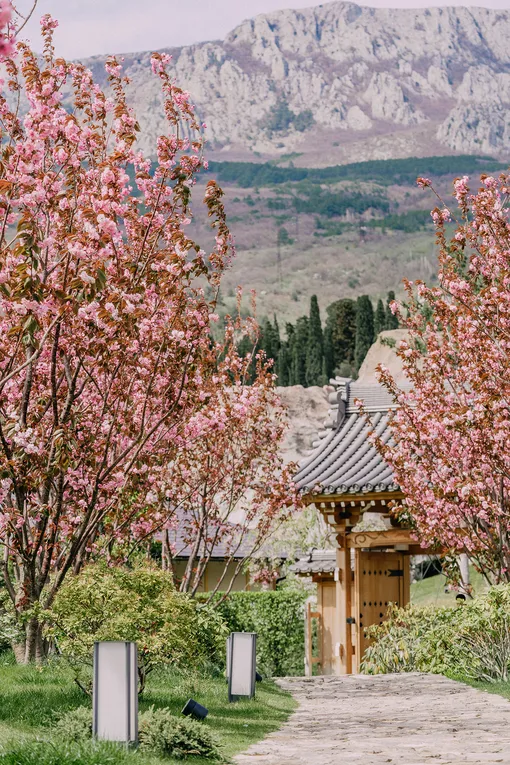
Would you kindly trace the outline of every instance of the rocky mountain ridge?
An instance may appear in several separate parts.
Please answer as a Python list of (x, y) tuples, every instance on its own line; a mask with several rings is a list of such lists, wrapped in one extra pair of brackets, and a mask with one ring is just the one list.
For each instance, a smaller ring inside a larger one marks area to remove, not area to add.
[[(461, 152), (504, 156), (510, 142), (510, 46), (510, 11), (481, 8), (375, 9), (344, 2), (333, 2), (303, 10), (285, 10), (257, 16), (237, 26), (223, 41), (206, 42), (171, 50), (176, 82), (191, 93), (200, 116), (206, 123), (211, 150), (227, 159), (256, 159), (291, 153), (300, 154), (296, 164), (325, 165), (365, 159)], [(133, 100), (140, 118), (144, 148), (152, 151), (163, 124), (158, 80), (150, 74), (150, 53), (128, 55), (124, 60)], [(88, 60), (98, 78), (104, 77), (101, 56)]]

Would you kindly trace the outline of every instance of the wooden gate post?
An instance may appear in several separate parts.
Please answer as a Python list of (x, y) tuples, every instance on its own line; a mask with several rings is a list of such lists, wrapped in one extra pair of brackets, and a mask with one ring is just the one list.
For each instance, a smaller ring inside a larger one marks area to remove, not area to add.
[(351, 574), (350, 551), (347, 547), (344, 535), (339, 534), (336, 539), (343, 542), (343, 546), (336, 549), (336, 569), (335, 573), (337, 625), (335, 647), (335, 675), (352, 674), (352, 647), (351, 624), (347, 620), (351, 618)]
[(313, 673), (312, 670), (312, 635), (311, 612), (311, 604), (310, 599), (307, 598), (305, 612), (305, 660), (304, 658), (305, 666), (305, 677), (311, 677)]

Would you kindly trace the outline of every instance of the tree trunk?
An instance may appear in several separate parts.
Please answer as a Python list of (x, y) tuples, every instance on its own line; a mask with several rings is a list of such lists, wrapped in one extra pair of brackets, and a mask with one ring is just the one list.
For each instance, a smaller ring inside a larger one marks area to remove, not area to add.
[(31, 618), (27, 624), (25, 630), (25, 640), (11, 645), (14, 653), (17, 664), (28, 664), (32, 662), (39, 664), (43, 663), (47, 657), (48, 653), (48, 643), (43, 636), (42, 626), (36, 618)]
[(470, 596), (471, 592), (470, 583), (469, 560), (468, 555), (464, 553), (459, 556), (460, 584), (460, 591), (467, 596)]
[(12, 647), (15, 658), (17, 664), (25, 664), (25, 653), (26, 647), (25, 642), (12, 643)]

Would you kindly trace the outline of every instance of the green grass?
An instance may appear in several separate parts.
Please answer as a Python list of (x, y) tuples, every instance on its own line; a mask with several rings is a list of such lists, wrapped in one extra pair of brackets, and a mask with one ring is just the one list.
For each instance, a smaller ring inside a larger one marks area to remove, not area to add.
[[(192, 696), (209, 709), (209, 715), (204, 722), (219, 738), (227, 760), (281, 726), (296, 706), (293, 698), (268, 680), (257, 685), (255, 700), (228, 704), (225, 678), (161, 671), (150, 676), (145, 693), (140, 701), (140, 713), (153, 705), (157, 708), (164, 707), (179, 715), (187, 699)], [(0, 749), (10, 742), (31, 739), (43, 738), (51, 734), (51, 726), (54, 715), (91, 703), (74, 683), (72, 673), (63, 664), (53, 663), (39, 668), (14, 665), (8, 658), (0, 662)], [(177, 760), (150, 757), (137, 753), (126, 758), (135, 765), (169, 765)], [(192, 758), (189, 763), (201, 765), (208, 760)], [(14, 764), (17, 760), (3, 760)]]
[[(421, 606), (432, 605), (442, 606), (455, 605), (456, 591), (451, 591), (445, 592), (447, 581), (445, 575), (439, 574), (411, 584), (411, 600), (412, 604)], [(488, 585), (481, 575), (471, 567), (470, 570), (470, 579), (473, 589), (473, 593), (475, 596), (483, 593), (488, 589)]]
[(510, 681), (505, 682), (501, 681), (493, 682), (484, 682), (476, 681), (465, 678), (457, 678), (461, 681), (477, 689), (502, 696), (510, 701)]

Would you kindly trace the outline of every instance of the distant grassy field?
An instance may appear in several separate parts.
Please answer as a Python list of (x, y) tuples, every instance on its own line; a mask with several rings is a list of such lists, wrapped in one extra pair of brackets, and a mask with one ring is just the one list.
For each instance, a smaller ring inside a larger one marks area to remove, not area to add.
[[(227, 759), (281, 726), (296, 706), (291, 696), (269, 681), (258, 684), (254, 701), (243, 701), (233, 704), (228, 703), (224, 677), (213, 678), (162, 671), (151, 676), (140, 704), (140, 713), (152, 706), (156, 708), (166, 707), (178, 716), (188, 697), (193, 697), (209, 708), (209, 715), (203, 724), (216, 733), (220, 740)], [(90, 705), (90, 700), (75, 686), (71, 671), (57, 663), (41, 667), (14, 665), (7, 655), (0, 659), (0, 753), (8, 742), (44, 737), (51, 733), (51, 725), (56, 715), (83, 705)], [(177, 760), (143, 756), (138, 754), (128, 758), (135, 765), (170, 765)], [(192, 757), (191, 762), (200, 765), (210, 761)]]
[[(426, 605), (433, 605), (442, 606), (455, 605), (456, 591), (445, 591), (447, 584), (445, 576), (439, 574), (411, 584), (411, 602), (415, 605), (425, 606)], [(488, 589), (488, 585), (480, 574), (471, 567), (470, 572), (470, 578), (473, 588), (473, 592), (475, 596), (483, 593)]]

